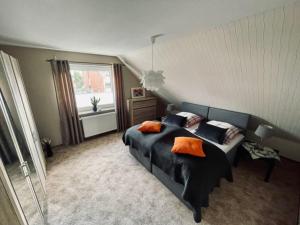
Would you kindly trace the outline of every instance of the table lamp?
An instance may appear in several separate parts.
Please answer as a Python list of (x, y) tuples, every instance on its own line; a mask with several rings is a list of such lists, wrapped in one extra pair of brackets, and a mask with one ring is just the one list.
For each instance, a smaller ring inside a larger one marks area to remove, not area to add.
[(260, 137), (260, 143), (261, 147), (263, 147), (262, 145), (264, 141), (272, 136), (273, 132), (273, 127), (268, 125), (262, 124), (260, 124), (257, 128), (255, 132), (255, 135), (259, 137)]
[(175, 109), (175, 105), (173, 104), (168, 104), (166, 109), (167, 115), (171, 114), (173, 110), (174, 112)]

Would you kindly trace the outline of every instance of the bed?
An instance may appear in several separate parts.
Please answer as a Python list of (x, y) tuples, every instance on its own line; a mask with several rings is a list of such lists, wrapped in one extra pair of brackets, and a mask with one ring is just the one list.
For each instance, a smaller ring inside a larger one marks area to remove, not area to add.
[[(238, 147), (244, 138), (243, 132), (235, 138), (229, 145), (220, 145), (211, 142), (201, 137), (205, 142), (207, 156), (205, 160), (197, 159), (197, 157), (172, 154), (170, 150), (175, 137), (181, 136), (196, 137), (195, 132), (195, 127), (191, 127), (186, 129), (180, 127), (165, 125), (162, 132), (158, 134), (150, 134), (144, 135), (136, 130), (137, 126), (131, 127), (124, 133), (123, 140), (125, 144), (129, 146), (129, 151), (145, 168), (155, 176), (167, 187), (189, 208), (193, 211), (194, 219), (197, 223), (201, 221), (201, 207), (208, 207), (209, 201), (209, 194), (215, 186), (219, 186), (220, 181), (223, 177), (229, 181), (233, 181), (230, 164), (232, 164)], [(230, 123), (245, 130), (248, 124), (249, 116), (248, 114), (221, 109), (185, 102), (181, 103), (181, 111), (190, 112), (204, 117), (210, 120), (216, 120)]]

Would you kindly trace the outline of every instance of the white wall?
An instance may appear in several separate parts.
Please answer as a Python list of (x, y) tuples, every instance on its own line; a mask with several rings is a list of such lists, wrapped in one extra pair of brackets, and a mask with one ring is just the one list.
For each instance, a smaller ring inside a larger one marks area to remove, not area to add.
[[(271, 141), (281, 152), (285, 156), (300, 161), (300, 101), (300, 2), (279, 8), (257, 15), (249, 17), (220, 26), (210, 30), (187, 34), (172, 40), (158, 42), (155, 46), (155, 68), (163, 70), (166, 77), (166, 86), (159, 92), (165, 98), (175, 102), (186, 101), (249, 113), (272, 124), (277, 128), (280, 139), (276, 138)], [(151, 48), (147, 47), (128, 54), (124, 56), (129, 63), (140, 70), (148, 70), (151, 66)]]

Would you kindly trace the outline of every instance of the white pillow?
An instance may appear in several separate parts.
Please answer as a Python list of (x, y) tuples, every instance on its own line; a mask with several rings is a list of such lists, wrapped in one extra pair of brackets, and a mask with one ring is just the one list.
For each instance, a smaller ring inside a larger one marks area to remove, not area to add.
[(200, 120), (203, 120), (203, 117), (200, 116), (189, 112), (182, 112), (175, 114), (181, 116), (188, 118), (186, 120), (185, 127), (190, 127), (202, 121)]
[(187, 117), (187, 120), (193, 117), (193, 116), (197, 116), (197, 115), (190, 112), (179, 112), (181, 113), (177, 113), (176, 115), (183, 116), (183, 117)]
[(212, 121), (208, 121), (207, 124), (208, 124), (222, 128), (227, 129), (231, 128), (234, 126), (228, 123), (219, 121), (211, 120)]
[(233, 125), (230, 124), (225, 122), (217, 121), (213, 120), (206, 123), (208, 124), (219, 127), (225, 129), (227, 129), (226, 134), (225, 132), (224, 144), (229, 144), (231, 140), (233, 140), (235, 136), (241, 132), (241, 129), (238, 128)]

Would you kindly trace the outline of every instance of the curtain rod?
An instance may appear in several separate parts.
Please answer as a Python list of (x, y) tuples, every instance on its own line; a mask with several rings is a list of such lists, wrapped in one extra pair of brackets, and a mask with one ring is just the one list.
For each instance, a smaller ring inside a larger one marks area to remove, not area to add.
[[(112, 65), (115, 63), (100, 63), (86, 62), (72, 61), (67, 61), (70, 63), (86, 64), (91, 64), (106, 65)], [(45, 61), (49, 62), (57, 60), (56, 58), (52, 59), (48, 59)], [(122, 66), (126, 66), (122, 63), (118, 63), (121, 64)]]

